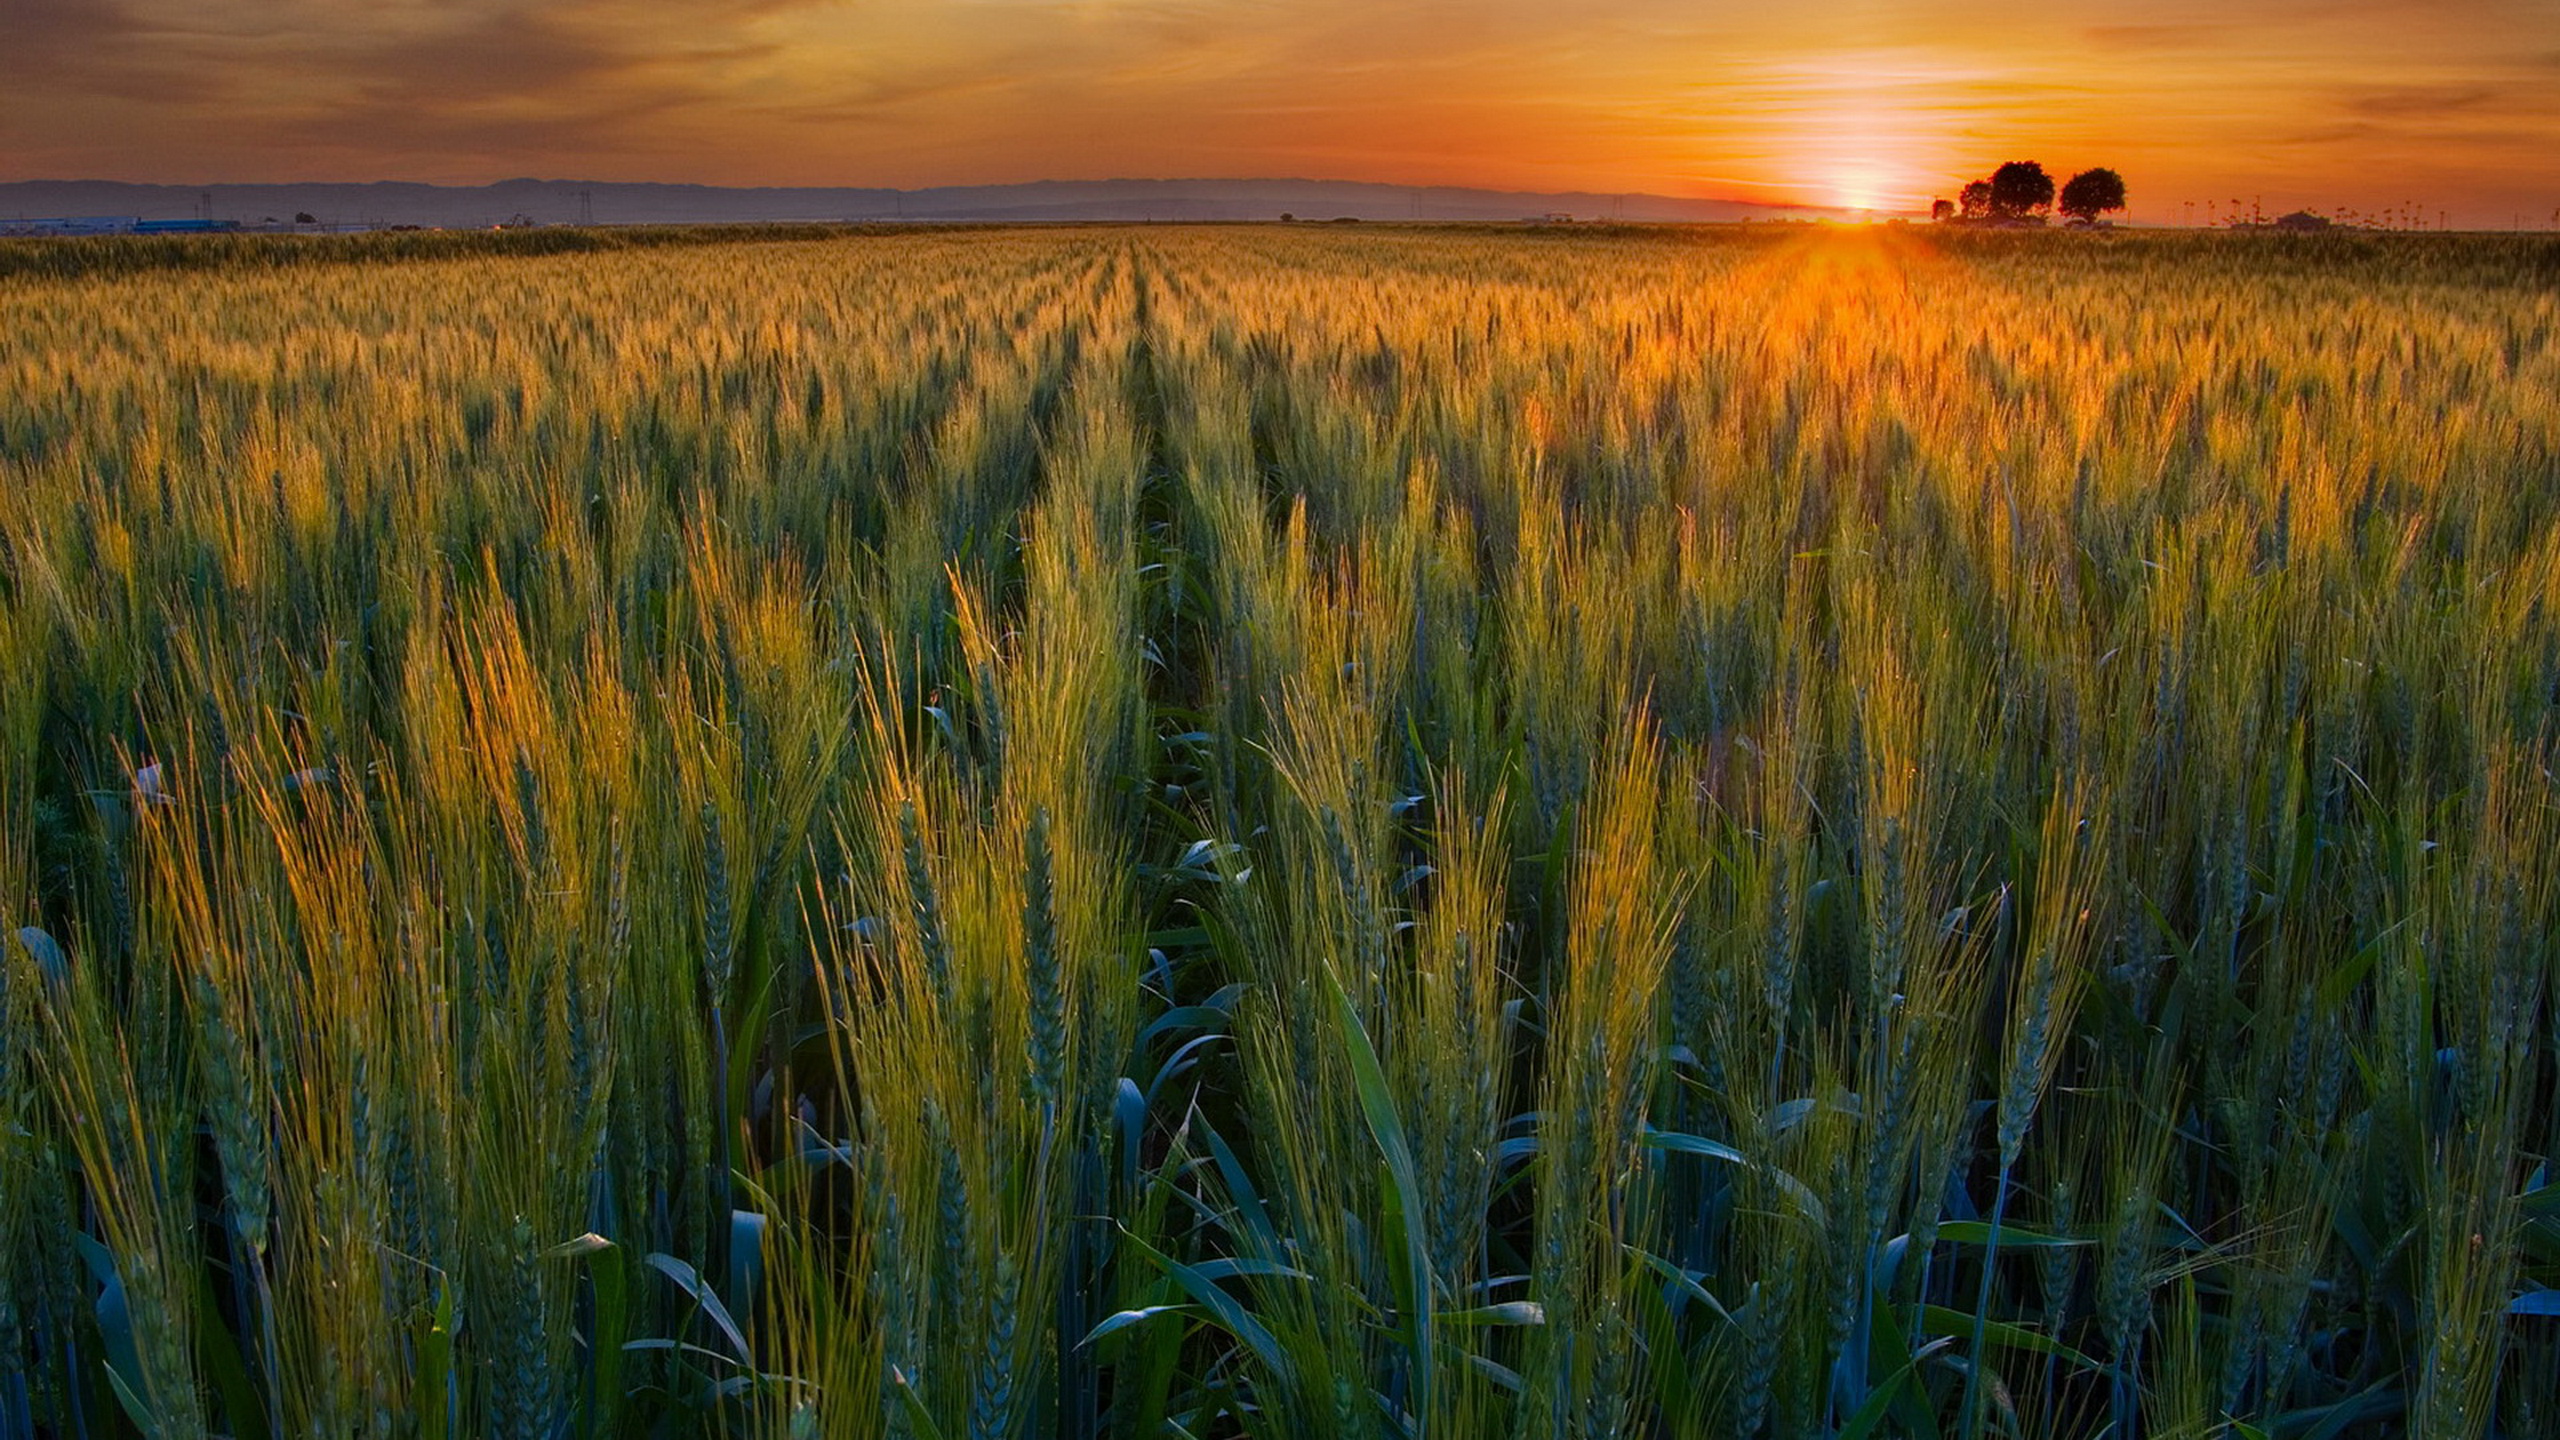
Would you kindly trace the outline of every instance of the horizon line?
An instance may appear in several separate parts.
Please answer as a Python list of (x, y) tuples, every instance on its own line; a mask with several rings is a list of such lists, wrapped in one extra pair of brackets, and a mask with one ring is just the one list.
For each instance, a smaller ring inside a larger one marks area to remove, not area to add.
[(1489, 195), (1586, 196), (1595, 199), (1645, 199), (1677, 204), (1713, 204), (1768, 209), (1884, 214), (1905, 212), (1895, 207), (1861, 207), (1815, 201), (1754, 199), (1725, 193), (1688, 195), (1649, 189), (1542, 188), (1298, 175), (1122, 175), (1103, 177), (1046, 176), (1014, 180), (947, 182), (921, 186), (843, 183), (745, 184), (693, 180), (576, 178), (567, 176), (512, 175), (488, 181), (460, 182), (389, 178), (258, 180), (136, 180), (99, 176), (27, 176), (0, 180), (0, 185), (108, 185), (165, 189), (286, 188), (305, 186), (402, 186), (440, 190), (477, 190), (517, 184), (599, 187), (615, 186), (726, 191), (861, 191), (880, 194), (914, 195), (953, 190), (1019, 189), (1045, 185), (1304, 185)]

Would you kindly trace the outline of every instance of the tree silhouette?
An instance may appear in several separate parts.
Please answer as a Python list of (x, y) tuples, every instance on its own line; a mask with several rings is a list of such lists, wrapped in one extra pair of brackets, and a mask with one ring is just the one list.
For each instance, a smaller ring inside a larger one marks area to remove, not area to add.
[(1932, 221), (1946, 221), (1952, 219), (1956, 213), (1956, 207), (1954, 203), (1943, 198), (1933, 199), (1931, 210)]
[(1992, 186), (1988, 180), (1975, 180), (1965, 185), (1960, 193), (1960, 206), (1962, 217), (1969, 219), (1977, 219), (1985, 217), (1991, 213), (1992, 199)]
[(2000, 165), (1989, 180), (1989, 206), (1991, 215), (2005, 219), (2022, 219), (2051, 207), (2055, 194), (2055, 184), (2039, 163), (2032, 161), (2011, 161)]
[(2110, 168), (2100, 167), (2077, 173), (2062, 187), (2057, 208), (2063, 215), (2079, 221), (2094, 223), (2101, 213), (2123, 211), (2126, 207), (2126, 193), (2122, 177)]

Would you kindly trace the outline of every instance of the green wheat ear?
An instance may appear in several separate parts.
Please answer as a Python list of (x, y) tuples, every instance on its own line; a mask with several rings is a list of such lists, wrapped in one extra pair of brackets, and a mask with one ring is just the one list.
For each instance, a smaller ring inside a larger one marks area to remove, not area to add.
[(1035, 1094), (1044, 1104), (1055, 1105), (1062, 1091), (1067, 1043), (1067, 992), (1059, 950), (1048, 810), (1035, 810), (1025, 841), (1025, 893), (1023, 917), (1026, 957), (1026, 976), (1031, 1009), (1030, 1050), (1031, 1072)]
[(715, 1000), (729, 993), (735, 957), (731, 889), (727, 852), (716, 809), (706, 803), (700, 817), (704, 864), (704, 957), (705, 973)]

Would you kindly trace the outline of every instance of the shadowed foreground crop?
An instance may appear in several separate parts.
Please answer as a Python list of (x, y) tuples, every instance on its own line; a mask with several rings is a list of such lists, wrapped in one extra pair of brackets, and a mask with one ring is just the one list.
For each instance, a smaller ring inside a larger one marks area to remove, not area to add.
[(2560, 1107), (2555, 1107), (2555, 719), (2560, 703), (2560, 253), (2546, 240), (1769, 233), (1580, 235), (1124, 230), (719, 239), (546, 255), (502, 243), (0, 254), (0, 1057), (0, 1437), (1102, 1436), (2521, 1435), (2560, 1425)]

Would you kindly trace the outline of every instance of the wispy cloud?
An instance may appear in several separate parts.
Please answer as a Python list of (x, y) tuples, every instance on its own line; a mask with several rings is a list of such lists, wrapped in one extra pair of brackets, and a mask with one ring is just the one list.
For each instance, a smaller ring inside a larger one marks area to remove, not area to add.
[(2494, 104), (2500, 91), (2483, 85), (2437, 85), (2429, 86), (2405, 86), (2366, 91), (2348, 97), (2346, 107), (2360, 114), (2381, 117), (2434, 117), (2475, 110)]
[(2232, 36), (2232, 26), (2203, 23), (2133, 23), (2091, 25), (2082, 32), (2091, 46), (2100, 52), (2194, 52), (2227, 42)]

